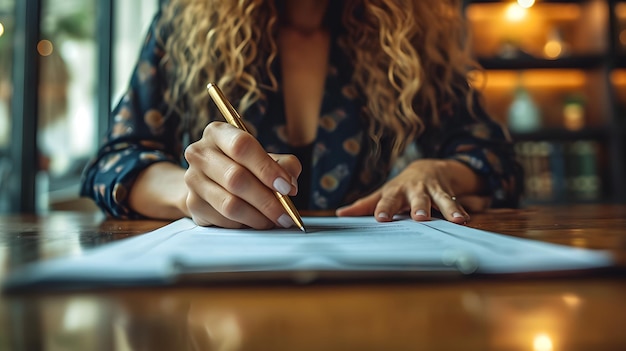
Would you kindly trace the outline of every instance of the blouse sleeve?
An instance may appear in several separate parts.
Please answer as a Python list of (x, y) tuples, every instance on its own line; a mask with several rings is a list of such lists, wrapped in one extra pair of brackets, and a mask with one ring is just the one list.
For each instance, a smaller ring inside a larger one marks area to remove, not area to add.
[(159, 15), (154, 18), (145, 40), (137, 63), (132, 74), (129, 88), (111, 113), (110, 127), (96, 156), (85, 168), (82, 178), (81, 195), (91, 197), (108, 215), (120, 218), (142, 218), (139, 214), (131, 210), (128, 203), (128, 194), (138, 174), (151, 165), (157, 162), (169, 162), (181, 164), (182, 154), (182, 144), (180, 136), (180, 117), (170, 110), (166, 101), (166, 90), (165, 73), (160, 63), (164, 50), (162, 43), (163, 37), (159, 37), (158, 27)]
[(459, 103), (454, 107), (442, 110), (440, 122), (434, 133), (429, 133), (425, 145), (426, 157), (454, 159), (463, 163), (485, 178), (488, 192), (492, 199), (492, 207), (518, 207), (520, 197), (522, 192), (523, 174), (522, 168), (516, 160), (513, 144), (506, 128), (495, 121), (485, 111), (477, 93), (473, 97), (472, 104), (467, 104), (464, 96), (458, 98)]

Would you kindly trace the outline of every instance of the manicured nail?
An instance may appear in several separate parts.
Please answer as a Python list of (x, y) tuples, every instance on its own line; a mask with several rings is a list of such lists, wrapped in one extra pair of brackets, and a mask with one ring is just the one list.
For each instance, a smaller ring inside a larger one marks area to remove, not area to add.
[(461, 213), (457, 212), (455, 212), (451, 215), (455, 218), (464, 218), (464, 217)]
[(280, 225), (285, 228), (289, 228), (293, 226), (294, 224), (293, 220), (286, 214), (282, 214), (277, 220)]
[(387, 213), (383, 212), (382, 212), (378, 214), (378, 218), (385, 219), (389, 219), (389, 215)]
[(291, 192), (292, 187), (289, 182), (288, 182), (284, 179), (280, 177), (277, 177), (273, 183), (273, 185), (274, 189), (283, 195), (287, 195)]
[(427, 215), (426, 211), (422, 210), (417, 210), (415, 213), (416, 216), (420, 216), (427, 217)]

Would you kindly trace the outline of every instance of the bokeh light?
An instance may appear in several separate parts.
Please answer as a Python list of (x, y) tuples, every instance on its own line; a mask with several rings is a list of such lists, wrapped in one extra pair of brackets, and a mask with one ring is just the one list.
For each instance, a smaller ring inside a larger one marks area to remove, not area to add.
[(544, 49), (544, 53), (547, 58), (551, 59), (555, 59), (559, 57), (562, 53), (563, 47), (562, 49), (562, 44), (558, 41), (554, 40), (550, 40), (545, 44)]
[(518, 5), (526, 9), (531, 7), (535, 4), (535, 0), (517, 0)]
[(41, 40), (37, 45), (37, 49), (38, 53), (42, 56), (48, 56), (52, 54), (54, 48), (52, 42), (48, 40)]
[(533, 350), (536, 351), (552, 351), (553, 349), (553, 344), (552, 340), (549, 335), (545, 334), (546, 333), (543, 333), (536, 335), (533, 341)]
[(524, 19), (526, 16), (527, 9), (523, 7), (522, 7), (517, 3), (511, 3), (506, 9), (506, 19), (509, 21), (514, 22), (518, 22)]

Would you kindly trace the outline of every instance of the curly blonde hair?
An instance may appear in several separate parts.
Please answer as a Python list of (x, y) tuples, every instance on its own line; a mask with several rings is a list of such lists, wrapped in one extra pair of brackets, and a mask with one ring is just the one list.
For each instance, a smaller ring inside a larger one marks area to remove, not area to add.
[[(460, 90), (470, 102), (471, 89), (466, 82), (467, 71), (477, 66), (468, 53), (466, 25), (461, 13), (461, 0), (344, 0), (338, 17), (343, 30), (337, 42), (353, 64), (352, 84), (366, 101), (365, 112), (369, 126), (368, 135), (374, 146), (379, 146), (383, 137), (392, 136), (391, 161), (400, 154), (408, 144), (424, 130), (426, 117), (437, 124), (440, 109), (454, 100)], [(201, 128), (211, 119), (209, 98), (205, 91), (207, 82), (216, 82), (227, 96), (241, 96), (237, 107), (242, 115), (255, 103), (266, 98), (262, 89), (277, 91), (279, 83), (270, 69), (278, 54), (276, 39), (279, 23), (279, 9), (273, 0), (171, 0), (163, 12), (162, 21), (169, 29), (165, 47), (166, 54), (163, 62), (167, 65), (170, 79), (169, 100), (173, 106), (181, 107), (196, 120), (195, 125)], [(261, 86), (261, 77), (269, 77), (269, 86)], [(381, 150), (371, 150), (375, 154)]]

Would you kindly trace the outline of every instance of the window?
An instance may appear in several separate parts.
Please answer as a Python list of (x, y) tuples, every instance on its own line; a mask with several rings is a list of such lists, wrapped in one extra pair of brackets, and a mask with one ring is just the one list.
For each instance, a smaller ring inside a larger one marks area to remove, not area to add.
[(157, 0), (136, 0), (132, 1), (120, 0), (115, 0), (114, 12), (115, 18), (113, 49), (112, 103), (116, 104), (126, 90), (130, 81), (130, 77), (135, 64), (139, 56), (140, 49), (151, 22), (158, 9), (158, 5)]
[[(144, 37), (159, 4), (159, 0), (142, 0), (132, 1), (110, 0), (0, 0), (0, 212), (45, 212), (51, 210), (96, 210), (91, 200), (79, 199), (80, 177), (84, 166), (94, 155), (108, 123), (110, 110), (126, 89)], [(34, 141), (29, 144), (22, 142), (29, 133)], [(23, 56), (33, 60), (15, 61)], [(37, 106), (30, 111), (28, 106)], [(22, 42), (14, 42), (19, 37)]]
[(39, 174), (37, 178), (38, 210), (43, 211), (76, 198), (78, 193), (80, 174), (88, 158), (92, 156), (97, 146), (97, 82), (96, 5), (96, 0), (43, 0), (42, 5), (41, 28), (41, 38), (37, 44), (37, 50), (40, 56), (39, 87), (38, 133), (37, 142), (40, 156), (39, 167)]
[(9, 156), (9, 146), (11, 142), (11, 131), (10, 104), (12, 96), (12, 86), (11, 77), (12, 67), (14, 20), (13, 16), (15, 3), (14, 0), (0, 0), (0, 213), (8, 211), (10, 201), (9, 196), (8, 187), (11, 164)]

